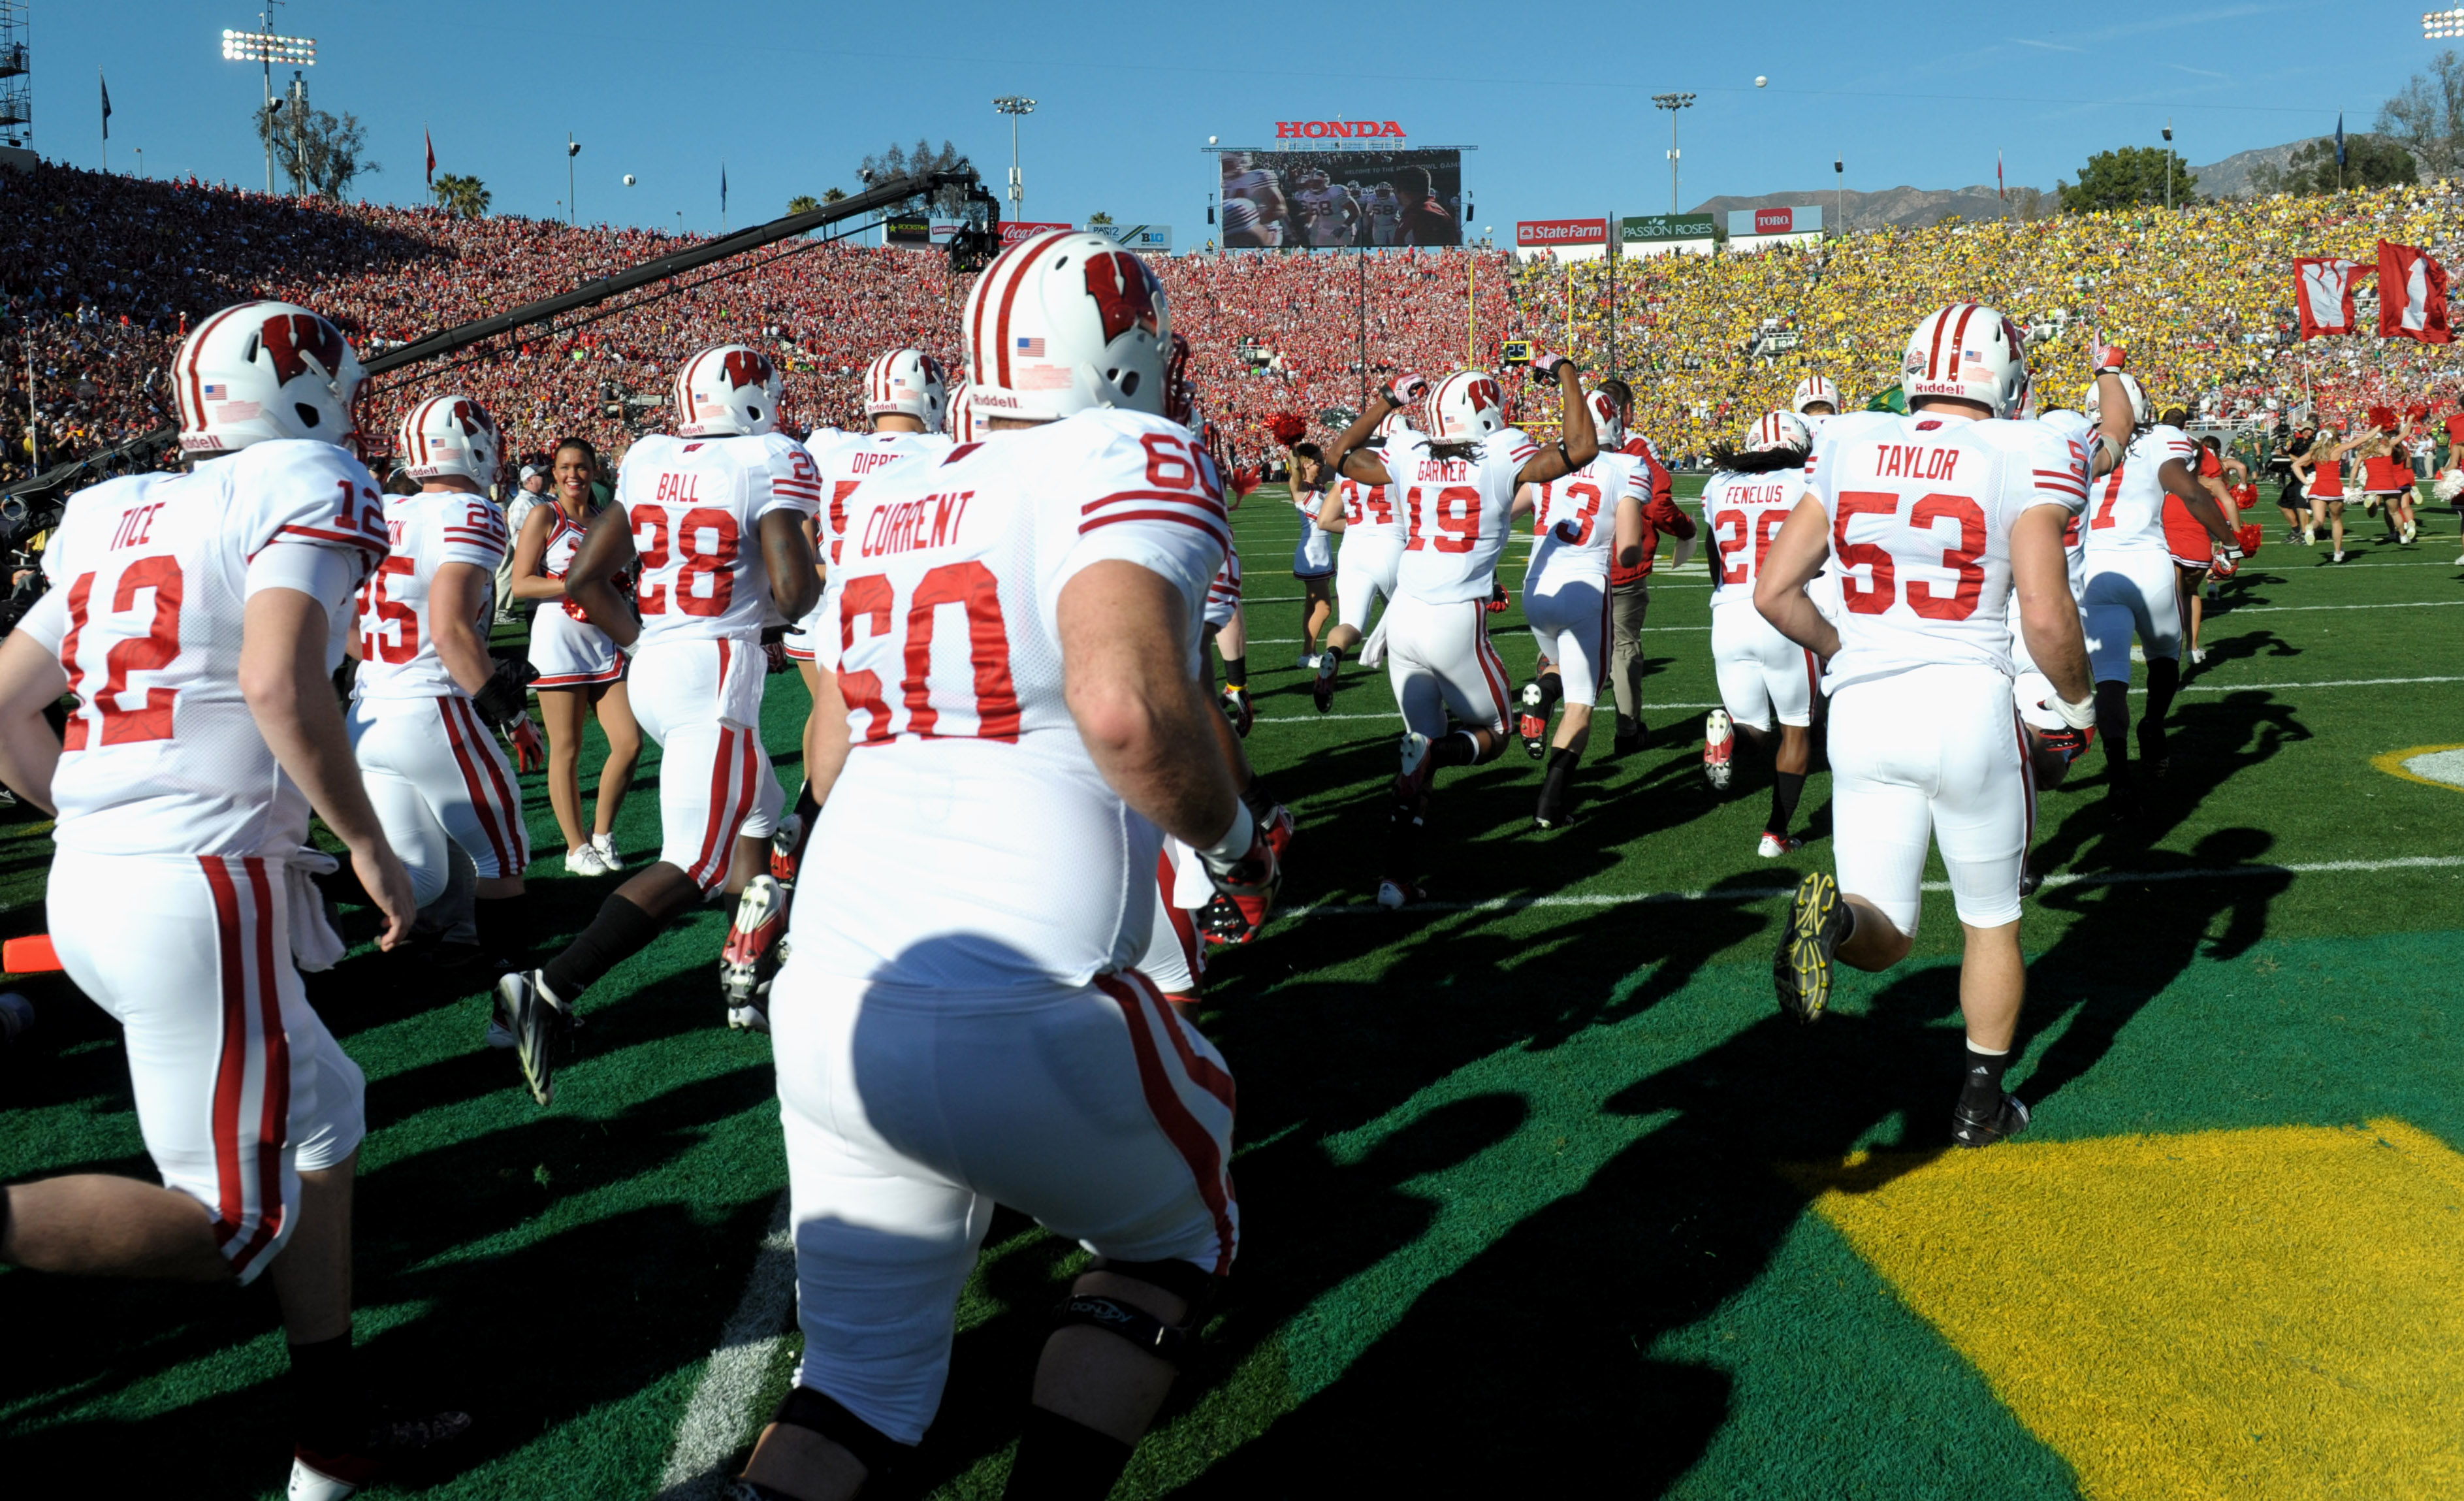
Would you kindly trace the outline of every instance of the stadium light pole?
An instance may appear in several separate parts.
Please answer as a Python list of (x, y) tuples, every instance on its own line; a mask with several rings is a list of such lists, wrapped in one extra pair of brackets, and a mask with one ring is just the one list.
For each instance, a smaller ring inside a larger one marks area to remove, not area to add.
[(272, 118), (275, 102), (271, 90), (271, 67), (277, 61), (301, 67), (315, 65), (315, 39), (281, 35), (271, 32), (271, 9), (286, 0), (267, 0), (269, 10), (260, 12), (261, 29), (255, 32), (223, 31), (222, 55), (226, 60), (258, 61), (262, 68), (264, 134), (266, 139), (265, 191), (271, 196), (274, 165)]
[(2464, 38), (2464, 9), (2424, 13), (2423, 22), (2425, 39), (2452, 39)]
[(2173, 131), (2168, 118), (2162, 131), (2162, 137), (2165, 143), (2167, 177), (2167, 207), (2169, 212), (2173, 207), (2173, 151), (2170, 143), (2173, 139)]
[(581, 148), (569, 131), (567, 151), (568, 163), (568, 197), (566, 201), (569, 227), (574, 227), (579, 223), (576, 209), (576, 180), (574, 159)]
[(1671, 117), (1671, 145), (1668, 154), (1671, 169), (1671, 196), (1670, 212), (1673, 216), (1678, 212), (1680, 154), (1677, 138), (1678, 112), (1694, 104), (1696, 94), (1687, 93), (1664, 93), (1652, 96), (1656, 107), (1668, 111)]
[(1017, 95), (1006, 95), (994, 98), (992, 102), (995, 109), (1010, 118), (1012, 126), (1013, 162), (1009, 171), (1007, 195), (1011, 201), (1013, 221), (1023, 221), (1023, 179), (1019, 164), (1019, 119), (1034, 110), (1038, 101), (1032, 98)]

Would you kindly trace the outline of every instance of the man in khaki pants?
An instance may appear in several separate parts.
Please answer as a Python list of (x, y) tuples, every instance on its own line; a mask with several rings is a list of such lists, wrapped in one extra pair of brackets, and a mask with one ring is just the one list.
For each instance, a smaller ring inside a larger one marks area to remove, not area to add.
[(1624, 549), (1612, 562), (1610, 578), (1612, 625), (1611, 681), (1617, 710), (1613, 754), (1623, 755), (1643, 748), (1649, 732), (1640, 715), (1640, 687), (1643, 660), (1639, 635), (1649, 608), (1648, 582), (1661, 531), (1667, 531), (1681, 541), (1674, 567), (1690, 556), (1697, 524), (1672, 501), (1672, 476), (1652, 444), (1633, 424), (1634, 394), (1625, 381), (1613, 377), (1601, 382), (1598, 388), (1613, 399), (1625, 419), (1627, 438), (1621, 451), (1641, 459), (1651, 475), (1651, 498), (1643, 513), (1643, 533), (1639, 546)]

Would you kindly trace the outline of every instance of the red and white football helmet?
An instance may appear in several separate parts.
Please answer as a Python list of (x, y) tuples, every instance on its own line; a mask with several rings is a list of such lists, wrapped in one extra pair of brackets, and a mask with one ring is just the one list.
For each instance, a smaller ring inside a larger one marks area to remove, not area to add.
[(687, 437), (718, 437), (767, 433), (776, 430), (783, 385), (769, 356), (747, 345), (733, 343), (708, 347), (683, 363), (674, 381), (675, 434)]
[[(2127, 394), (2131, 409), (2134, 430), (2147, 428), (2153, 424), (2155, 415), (2151, 401), (2136, 376), (2126, 372), (2117, 374)], [(2100, 420), (2101, 405), (2100, 392), (2101, 381), (2091, 381), (2085, 389), (2084, 411), (2092, 424)]]
[(407, 411), (397, 430), (397, 446), (406, 472), (413, 477), (425, 480), (456, 475), (486, 488), (498, 478), (501, 449), (500, 435), (490, 413), (474, 397), (458, 393), (427, 398)]
[(1398, 430), (1415, 430), (1409, 408), (1399, 408), (1389, 412), (1376, 426), (1373, 434), (1373, 443), (1381, 446), (1388, 440), (1391, 434)]
[(1595, 425), (1598, 448), (1605, 453), (1621, 447), (1625, 440), (1624, 418), (1616, 402), (1605, 391), (1593, 390), (1585, 398)]
[(1836, 414), (1844, 409), (1838, 391), (1835, 385), (1824, 376), (1813, 375), (1798, 384), (1794, 391), (1790, 409), (1792, 413), (1802, 415), (1808, 407), (1816, 404), (1828, 404)]
[(984, 434), (979, 432), (973, 398), (974, 387), (962, 378), (949, 396), (947, 422), (949, 432), (958, 444), (978, 443)]
[(931, 355), (911, 346), (884, 353), (872, 362), (866, 374), (867, 413), (870, 416), (900, 414), (922, 421), (928, 432), (942, 430), (947, 409), (947, 384), (942, 368)]
[(1973, 302), (1949, 305), (1920, 321), (1907, 343), (1903, 365), (1903, 390), (1910, 408), (1927, 397), (1959, 399), (1983, 404), (1992, 417), (2009, 418), (2022, 411), (2031, 389), (2021, 329), (1996, 310)]
[(1765, 414), (1747, 430), (1742, 448), (1743, 452), (1750, 453), (1791, 449), (1810, 451), (1813, 440), (1812, 430), (1803, 418), (1793, 411), (1772, 410)]
[(1093, 408), (1117, 408), (1170, 417), (1186, 407), (1164, 290), (1144, 259), (1099, 233), (1053, 230), (1003, 251), (977, 279), (961, 314), (975, 419), (1055, 420)]
[(1457, 371), (1436, 386), (1426, 399), (1426, 430), (1439, 441), (1457, 442), (1475, 441), (1504, 429), (1507, 425), (1502, 387), (1494, 375), (1481, 369)]
[(366, 386), (366, 372), (341, 330), (320, 315), (294, 303), (261, 300), (236, 304), (210, 316), (183, 342), (172, 363), (172, 381), (181, 414), (180, 450), (190, 458), (210, 458), (272, 439), (305, 439), (328, 442), (358, 452), (358, 405)]

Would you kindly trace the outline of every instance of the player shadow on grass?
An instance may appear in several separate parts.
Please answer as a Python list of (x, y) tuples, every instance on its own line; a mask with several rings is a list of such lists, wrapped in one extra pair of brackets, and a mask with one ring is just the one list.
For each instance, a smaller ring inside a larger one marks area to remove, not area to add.
[(2236, 776), (2312, 736), (2293, 704), (2277, 702), (2266, 689), (2251, 689), (2218, 696), (2177, 699), (2169, 729), (2169, 769), (2162, 779), (2148, 779), (2144, 764), (2132, 762), (2139, 791), (2136, 810), (2124, 816), (2109, 799), (2110, 777), (2081, 768), (2038, 806), (2041, 823), (2047, 800), (2065, 813), (2056, 831), (2039, 839), (2031, 854), (2031, 868), (2044, 873), (2075, 865), (2087, 870), (2111, 870), (2140, 859)]

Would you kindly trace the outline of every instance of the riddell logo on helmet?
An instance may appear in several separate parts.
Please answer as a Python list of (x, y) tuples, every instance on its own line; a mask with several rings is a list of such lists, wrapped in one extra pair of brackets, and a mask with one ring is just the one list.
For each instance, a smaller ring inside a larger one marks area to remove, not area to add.
[(1406, 131), (1395, 121), (1379, 121), (1363, 120), (1351, 121), (1284, 121), (1277, 122), (1277, 139), (1406, 139)]
[(269, 318), (261, 328), (258, 340), (271, 360), (278, 382), (285, 384), (308, 372), (307, 357), (314, 356), (329, 378), (340, 370), (346, 354), (346, 345), (340, 332), (322, 319), (312, 314), (280, 314)]

